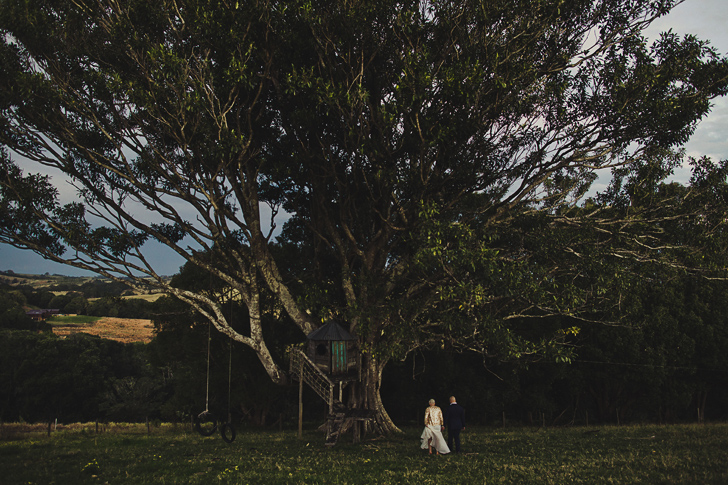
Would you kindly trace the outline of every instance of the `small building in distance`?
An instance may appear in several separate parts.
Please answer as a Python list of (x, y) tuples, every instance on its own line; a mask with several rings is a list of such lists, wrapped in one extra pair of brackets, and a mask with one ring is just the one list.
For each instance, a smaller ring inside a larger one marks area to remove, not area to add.
[(34, 310), (30, 310), (26, 312), (29, 317), (35, 321), (44, 321), (52, 316), (60, 314), (60, 309), (36, 309)]

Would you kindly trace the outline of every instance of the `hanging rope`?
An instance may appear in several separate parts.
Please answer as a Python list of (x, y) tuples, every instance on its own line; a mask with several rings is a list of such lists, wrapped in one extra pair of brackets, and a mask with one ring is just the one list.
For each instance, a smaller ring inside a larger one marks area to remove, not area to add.
[[(195, 420), (195, 427), (199, 434), (203, 436), (211, 436), (217, 429), (217, 419), (209, 410), (210, 369), (211, 353), (211, 323), (208, 319), (207, 353), (206, 386), (205, 409), (202, 413), (198, 414)], [(210, 270), (209, 277), (209, 294), (212, 298), (213, 283), (212, 278), (212, 273)]]
[[(206, 387), (205, 410), (196, 417), (195, 422), (195, 428), (202, 436), (210, 436), (218, 429), (218, 421), (215, 415), (209, 411), (210, 376), (211, 358), (211, 322), (208, 320), (207, 355)], [(232, 367), (232, 339), (229, 340), (228, 398), (228, 417), (226, 423), (221, 423), (220, 430), (223, 440), (231, 444), (236, 439), (236, 431), (232, 422), (231, 407), (231, 389)], [(232, 289), (230, 295), (230, 323), (233, 319), (233, 308)], [(212, 273), (210, 273), (210, 293), (212, 296)]]
[[(236, 437), (236, 431), (232, 422), (231, 405), (231, 387), (232, 365), (232, 346), (233, 342), (231, 338), (229, 341), (229, 356), (228, 389), (228, 418), (226, 423), (221, 426), (221, 438), (228, 443), (232, 443)], [(230, 299), (230, 316), (229, 323), (232, 323), (233, 319), (233, 307), (232, 290), (231, 288)]]
[(232, 364), (232, 338), (229, 342), (229, 364), (228, 387), (228, 418), (226, 423), (221, 428), (221, 435), (224, 441), (231, 443), (235, 440), (236, 434), (235, 428), (232, 422), (231, 405), (231, 386)]
[(208, 320), (208, 326), (207, 349), (207, 360), (206, 383), (206, 398), (205, 413), (209, 412), (209, 396), (210, 374), (210, 357), (211, 335), (211, 324)]
[(228, 388), (228, 420), (232, 419), (231, 418), (231, 385), (232, 365), (232, 338), (229, 342), (229, 365)]
[(207, 354), (206, 390), (205, 410), (196, 417), (195, 422), (195, 427), (199, 434), (203, 436), (211, 436), (217, 429), (217, 419), (209, 410), (209, 392), (210, 384), (211, 338), (211, 324), (208, 320)]

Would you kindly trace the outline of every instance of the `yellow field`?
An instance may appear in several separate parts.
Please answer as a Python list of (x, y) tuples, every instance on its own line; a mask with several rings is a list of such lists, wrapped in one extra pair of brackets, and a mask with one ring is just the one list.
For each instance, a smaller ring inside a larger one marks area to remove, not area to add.
[(53, 333), (60, 336), (66, 336), (77, 333), (84, 333), (100, 337), (125, 343), (140, 342), (147, 343), (153, 339), (153, 325), (150, 319), (129, 319), (119, 318), (103, 317), (91, 324), (83, 325), (55, 325), (53, 328)]

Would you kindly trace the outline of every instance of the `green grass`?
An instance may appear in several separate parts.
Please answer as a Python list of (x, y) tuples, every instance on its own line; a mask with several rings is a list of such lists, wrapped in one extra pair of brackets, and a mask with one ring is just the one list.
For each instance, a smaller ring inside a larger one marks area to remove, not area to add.
[(64, 326), (79, 325), (86, 325), (91, 324), (102, 318), (100, 317), (81, 315), (62, 316), (58, 315), (59, 316), (54, 316), (48, 319), (47, 322), (52, 325)]
[(536, 483), (541, 484), (592, 483), (651, 484), (657, 483), (714, 484), (728, 483), (728, 424), (632, 427), (519, 429), (468, 428), (463, 436), (464, 453), (459, 455), (430, 456), (418, 447), (420, 429), (405, 429), (404, 434), (388, 439), (365, 439), (361, 444), (352, 444), (348, 435), (334, 448), (325, 448), (321, 432), (305, 431), (303, 440), (298, 441), (295, 431), (271, 432), (241, 430), (235, 443), (227, 444), (217, 435), (205, 439), (186, 427), (166, 425), (151, 428), (151, 435), (143, 425), (108, 426), (96, 434), (94, 425), (80, 425), (47, 434), (47, 428), (32, 432), (16, 433), (6, 423), (0, 436), (0, 482), (10, 484), (84, 484), (88, 483), (171, 484), (465, 484)]

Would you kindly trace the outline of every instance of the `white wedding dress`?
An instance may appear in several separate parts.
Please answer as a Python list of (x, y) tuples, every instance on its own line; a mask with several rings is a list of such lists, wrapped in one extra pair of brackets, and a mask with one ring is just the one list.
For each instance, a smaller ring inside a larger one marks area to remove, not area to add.
[(450, 452), (450, 450), (442, 433), (439, 426), (435, 425), (430, 425), (425, 427), (421, 436), (421, 449), (428, 449), (429, 445), (428, 443), (431, 438), (432, 440), (431, 445), (441, 454), (446, 454)]

